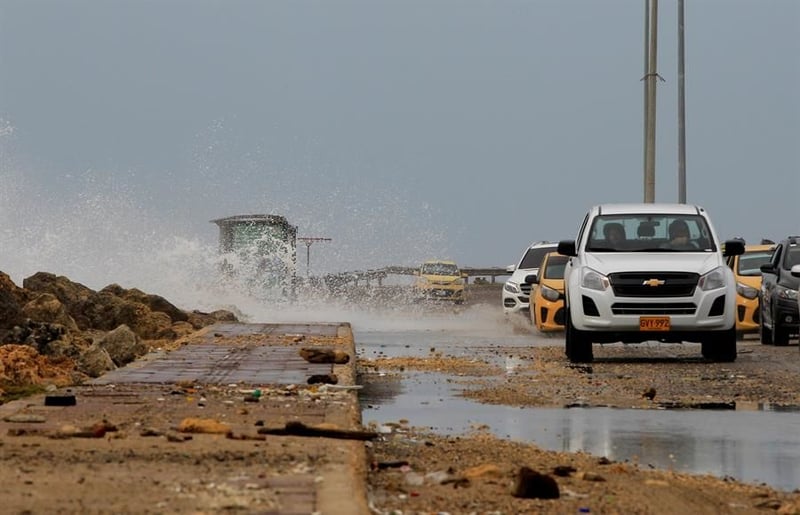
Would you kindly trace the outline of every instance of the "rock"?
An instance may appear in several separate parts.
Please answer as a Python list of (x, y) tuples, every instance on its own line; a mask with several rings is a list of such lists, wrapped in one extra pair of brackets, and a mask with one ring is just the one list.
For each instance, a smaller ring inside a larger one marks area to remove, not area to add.
[(127, 325), (122, 325), (109, 332), (98, 342), (99, 346), (107, 351), (109, 356), (117, 367), (123, 366), (146, 354), (148, 350), (146, 346), (139, 337)]
[(512, 494), (514, 497), (523, 498), (550, 499), (556, 499), (560, 497), (560, 492), (557, 482), (551, 476), (539, 473), (529, 468), (524, 466), (519, 469)]
[(27, 318), (40, 322), (62, 325), (66, 331), (77, 332), (78, 327), (75, 321), (70, 315), (67, 309), (56, 296), (50, 293), (43, 293), (24, 305), (21, 312)]
[(169, 316), (171, 322), (185, 322), (189, 320), (189, 315), (172, 304), (161, 296), (146, 293), (134, 288), (127, 290), (116, 284), (112, 284), (104, 288), (100, 291), (108, 291), (125, 300), (142, 304), (148, 307), (151, 311), (164, 313)]
[(338, 384), (338, 377), (334, 374), (316, 374), (310, 376), (307, 381), (307, 384), (311, 385), (314, 384)]
[(69, 359), (61, 359), (55, 360), (39, 354), (37, 350), (30, 346), (24, 345), (7, 344), (0, 346), (0, 384), (5, 386), (10, 385), (16, 386), (53, 384), (57, 386), (65, 386), (74, 382), (74, 362)]
[(304, 347), (299, 352), (300, 356), (310, 363), (321, 363), (344, 364), (348, 363), (351, 357), (346, 352), (336, 349)]
[[(129, 363), (148, 352), (147, 342), (175, 341), (203, 327), (219, 322), (238, 322), (236, 315), (229, 310), (219, 310), (209, 313), (182, 311), (162, 297), (133, 289), (126, 290), (115, 283), (98, 292), (65, 277), (39, 271), (23, 281), (23, 288), (17, 287), (6, 273), (0, 272), (0, 381), (4, 387), (47, 384), (62, 386), (78, 383)], [(6, 391), (0, 387), (0, 395)]]
[(98, 344), (93, 344), (90, 348), (81, 355), (77, 364), (79, 370), (90, 377), (96, 378), (101, 376), (106, 372), (113, 370), (117, 368), (113, 360), (107, 351), (103, 347)]
[(24, 292), (13, 283), (7, 274), (0, 272), (0, 336), (4, 341), (6, 332), (15, 326), (23, 323), (25, 318), (22, 312), (22, 306), (26, 301)]
[(196, 330), (218, 322), (237, 322), (238, 320), (236, 316), (233, 312), (226, 310), (217, 310), (210, 313), (207, 313), (195, 310), (188, 314), (188, 321)]
[(572, 474), (576, 472), (576, 468), (572, 466), (568, 465), (559, 465), (553, 468), (553, 474), (560, 477), (568, 477)]
[(585, 481), (598, 482), (605, 482), (606, 480), (604, 477), (596, 473), (585, 471), (587, 472), (582, 472), (577, 475), (577, 478)]

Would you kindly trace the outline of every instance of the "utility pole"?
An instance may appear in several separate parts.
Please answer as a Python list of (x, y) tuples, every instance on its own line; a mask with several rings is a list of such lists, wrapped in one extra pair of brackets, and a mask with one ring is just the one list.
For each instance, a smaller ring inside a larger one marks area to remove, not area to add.
[(684, 0), (678, 0), (678, 79), (678, 128), (679, 132), (678, 139), (678, 202), (684, 204), (686, 203), (686, 148), (685, 125), (685, 93), (684, 80), (685, 76), (684, 43)]
[(649, 67), (650, 25), (650, 16), (651, 12), (650, 0), (644, 0), (644, 37), (643, 46), (644, 50), (643, 55), (644, 59), (643, 76), (642, 80), (643, 84), (643, 187), (644, 202), (648, 197), (647, 187), (648, 181), (648, 163), (649, 151), (647, 127), (648, 127), (648, 107), (650, 83), (648, 79)]
[(297, 239), (305, 243), (307, 250), (307, 272), (306, 277), (309, 278), (310, 276), (310, 249), (311, 245), (315, 242), (323, 241), (327, 242), (332, 241), (331, 238), (319, 237), (297, 237)]
[(646, 50), (647, 54), (647, 72), (645, 76), (647, 92), (645, 115), (645, 159), (644, 182), (644, 202), (651, 203), (655, 202), (655, 154), (656, 132), (656, 90), (657, 80), (664, 80), (657, 74), (657, 22), (658, 0), (648, 0), (649, 7), (648, 26), (649, 39)]

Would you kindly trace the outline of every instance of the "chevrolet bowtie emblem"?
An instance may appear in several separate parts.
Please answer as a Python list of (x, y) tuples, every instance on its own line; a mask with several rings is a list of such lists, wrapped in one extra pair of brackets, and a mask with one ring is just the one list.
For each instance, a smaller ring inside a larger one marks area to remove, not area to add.
[(652, 279), (646, 280), (641, 284), (644, 286), (656, 287), (664, 285), (666, 281), (657, 279)]

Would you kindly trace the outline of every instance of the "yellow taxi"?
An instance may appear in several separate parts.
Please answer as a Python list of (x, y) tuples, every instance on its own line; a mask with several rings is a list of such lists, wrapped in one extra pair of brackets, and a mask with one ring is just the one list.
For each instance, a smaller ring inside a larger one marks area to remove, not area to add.
[(564, 302), (564, 269), (569, 258), (556, 252), (550, 252), (544, 258), (537, 274), (527, 277), (532, 280), (532, 284), (530, 300), (530, 310), (531, 322), (539, 331), (548, 332), (564, 330), (565, 317)]
[(759, 314), (759, 294), (762, 282), (760, 265), (770, 263), (775, 244), (760, 244), (758, 245), (746, 245), (744, 254), (728, 257), (728, 264), (733, 271), (737, 285), (736, 314), (736, 327), (737, 335), (741, 338), (744, 334), (758, 332), (760, 323)]
[(430, 260), (424, 262), (416, 272), (413, 288), (419, 298), (430, 300), (452, 301), (456, 304), (462, 304), (465, 299), (465, 278), (466, 274), (462, 274), (458, 266), (454, 261), (442, 260)]

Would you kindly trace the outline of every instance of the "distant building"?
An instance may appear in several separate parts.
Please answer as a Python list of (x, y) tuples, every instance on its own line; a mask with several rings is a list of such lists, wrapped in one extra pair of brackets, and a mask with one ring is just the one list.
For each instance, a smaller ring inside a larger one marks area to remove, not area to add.
[(239, 215), (217, 219), (211, 221), (219, 226), (219, 247), (223, 260), (223, 269), (228, 276), (240, 280), (256, 294), (272, 291), (287, 294), (293, 291), (296, 275), (296, 250), (297, 228), (289, 223), (285, 217), (279, 215), (254, 214), (250, 215)]

